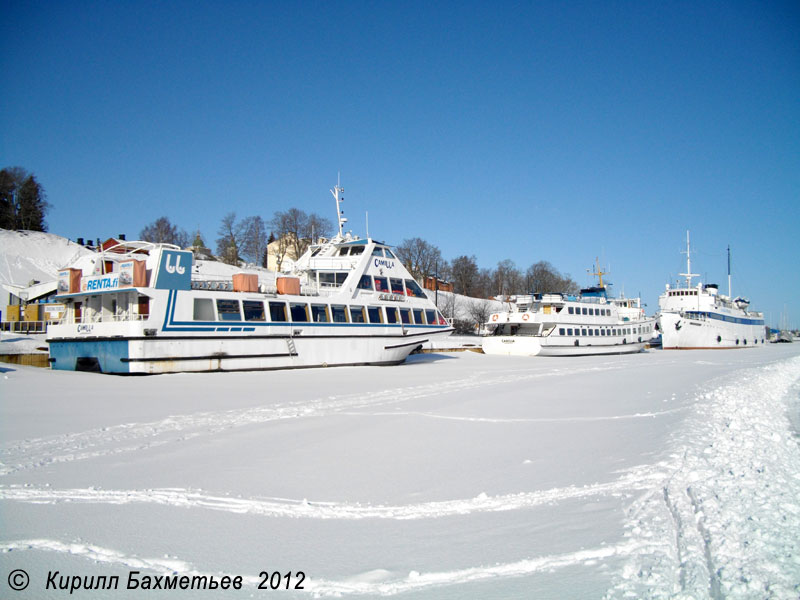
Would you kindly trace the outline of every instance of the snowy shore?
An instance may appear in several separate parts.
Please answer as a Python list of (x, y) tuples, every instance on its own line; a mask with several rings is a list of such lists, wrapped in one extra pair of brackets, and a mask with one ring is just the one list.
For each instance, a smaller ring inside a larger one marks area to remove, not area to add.
[[(305, 572), (305, 591), (282, 594), (290, 597), (513, 598), (797, 598), (800, 591), (800, 445), (786, 410), (800, 399), (800, 345), (770, 345), (762, 349), (734, 351), (649, 352), (630, 356), (535, 359), (485, 356), (469, 352), (413, 355), (403, 366), (252, 373), (189, 374), (127, 378), (0, 365), (0, 581), (13, 569), (26, 569), (32, 584), (15, 599), (64, 596), (61, 590), (44, 590), (48, 573), (120, 576), (123, 584), (127, 573), (243, 575), (244, 590), (213, 593), (214, 597), (262, 597), (257, 587), (261, 570)], [(74, 592), (74, 597), (174, 597), (176, 592)]]

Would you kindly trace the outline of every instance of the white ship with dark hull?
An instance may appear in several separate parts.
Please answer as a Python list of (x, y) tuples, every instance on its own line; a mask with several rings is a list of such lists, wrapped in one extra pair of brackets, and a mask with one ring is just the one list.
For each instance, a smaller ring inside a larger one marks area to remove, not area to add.
[(358, 239), (342, 234), (343, 218), (339, 209), (341, 187), (334, 190), (339, 218), (339, 234), (328, 242), (312, 245), (297, 262), (294, 276), (277, 277), (269, 283), (259, 280), (258, 274), (235, 274), (232, 281), (206, 281), (192, 277), (192, 253), (170, 245), (141, 242), (122, 242), (104, 251), (101, 274), (88, 274), (73, 269), (60, 272), (59, 299), (67, 305), (62, 322), (49, 328), (50, 361), (53, 369), (146, 374), (197, 371), (257, 370), (350, 365), (392, 365), (401, 363), (427, 340), (450, 335), (451, 327), (388, 246), (372, 239)]
[[(692, 284), (692, 279), (699, 276), (691, 272), (691, 265), (689, 235), (687, 231), (687, 272), (680, 275), (687, 279), (685, 286), (672, 288), (669, 284), (659, 299), (659, 326), (662, 332), (662, 348), (667, 349), (722, 349), (751, 348), (764, 345), (766, 337), (764, 317), (761, 313), (748, 310), (749, 301), (743, 298), (721, 295), (716, 284)], [(730, 289), (730, 261), (728, 272)]]
[(518, 297), (509, 310), (491, 315), (487, 327), (490, 333), (482, 339), (483, 352), (487, 354), (531, 356), (571, 356), (636, 353), (644, 350), (654, 331), (655, 319), (646, 317), (639, 301), (635, 299), (615, 299), (608, 296), (602, 281), (603, 273), (598, 270), (599, 283), (597, 287), (583, 289), (578, 297), (562, 294), (536, 294)]

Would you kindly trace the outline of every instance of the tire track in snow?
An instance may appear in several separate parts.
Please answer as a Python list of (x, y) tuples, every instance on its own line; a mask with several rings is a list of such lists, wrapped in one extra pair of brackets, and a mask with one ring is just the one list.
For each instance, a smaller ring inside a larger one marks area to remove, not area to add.
[(476, 372), (467, 379), (455, 379), (420, 385), (386, 389), (377, 392), (325, 397), (279, 404), (218, 411), (208, 411), (170, 416), (160, 420), (144, 423), (129, 423), (97, 428), (81, 432), (11, 442), (0, 448), (0, 476), (50, 465), (146, 450), (167, 444), (177, 443), (203, 436), (215, 435), (230, 429), (287, 419), (318, 417), (354, 409), (386, 406), (480, 388), (560, 376), (566, 373), (605, 371), (624, 368), (620, 365), (611, 364), (577, 369), (557, 369), (544, 372), (514, 371)]
[[(382, 569), (377, 569), (340, 580), (331, 580), (309, 577), (306, 581), (306, 589), (302, 592), (318, 597), (339, 597), (347, 595), (381, 597), (405, 593), (503, 578), (523, 577), (581, 564), (593, 564), (610, 558), (629, 556), (641, 549), (640, 545), (629, 541), (619, 544), (567, 553), (528, 558), (512, 562), (437, 572), (424, 572), (412, 571), (402, 576)], [(0, 542), (0, 552), (38, 551), (65, 554), (101, 563), (146, 570), (162, 575), (212, 576), (219, 577), (227, 573), (200, 571), (189, 563), (173, 558), (144, 558), (86, 543), (68, 543), (46, 539)], [(245, 587), (255, 587), (261, 578), (244, 575), (242, 579)]]
[(648, 491), (628, 509), (626, 538), (643, 542), (643, 551), (633, 554), (605, 597), (610, 598), (646, 597), (651, 598), (800, 598), (800, 541), (795, 533), (800, 530), (800, 445), (786, 414), (787, 399), (800, 393), (800, 358), (793, 358), (763, 367), (748, 369), (697, 394), (695, 413), (673, 438), (674, 450), (666, 464), (667, 474), (657, 488)]
[(687, 411), (686, 406), (662, 411), (643, 413), (636, 413), (628, 415), (613, 415), (578, 417), (558, 417), (524, 418), (483, 417), (469, 416), (448, 415), (416, 411), (366, 412), (347, 411), (340, 414), (358, 416), (416, 416), (435, 419), (485, 423), (497, 423), (501, 424), (516, 423), (549, 423), (572, 422), (590, 422), (624, 420), (648, 418), (654, 418), (673, 413)]
[(34, 488), (29, 486), (16, 486), (0, 487), (0, 500), (37, 504), (77, 503), (118, 505), (133, 504), (151, 504), (178, 508), (199, 509), (273, 517), (352, 520), (369, 519), (415, 520), (530, 509), (549, 504), (570, 500), (600, 496), (623, 496), (638, 490), (648, 489), (664, 476), (649, 467), (630, 469), (618, 479), (610, 482), (583, 486), (572, 486), (540, 491), (490, 496), (483, 493), (473, 498), (426, 502), (406, 505), (375, 505), (356, 503), (323, 502), (274, 498), (245, 498), (207, 494), (201, 491), (176, 488), (133, 490), (105, 490), (93, 488), (67, 489)]

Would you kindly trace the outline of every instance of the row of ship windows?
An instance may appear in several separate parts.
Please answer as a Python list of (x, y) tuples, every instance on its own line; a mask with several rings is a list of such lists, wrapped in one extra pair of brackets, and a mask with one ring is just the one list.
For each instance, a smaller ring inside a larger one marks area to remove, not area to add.
[(574, 336), (609, 336), (632, 335), (651, 333), (651, 326), (640, 326), (631, 328), (601, 328), (597, 329), (569, 328), (559, 328), (559, 335)]
[(568, 314), (578, 314), (600, 316), (610, 316), (611, 314), (610, 309), (602, 308), (597, 308), (575, 307), (570, 306), (568, 309)]
[[(339, 248), (339, 256), (351, 256), (363, 254), (365, 247), (364, 245), (354, 245), (352, 246)], [(375, 247), (372, 252), (372, 256), (396, 259), (396, 257), (389, 248)]]
[(668, 295), (671, 296), (696, 296), (697, 294), (697, 290), (676, 290), (674, 291), (670, 291)]
[(411, 279), (390, 278), (375, 276), (363, 275), (360, 280), (358, 287), (359, 289), (384, 293), (390, 293), (422, 298), (426, 297), (424, 292), (417, 282)]
[(266, 322), (268, 314), (270, 322), (348, 323), (438, 325), (444, 325), (447, 323), (439, 312), (433, 309), (417, 309), (392, 307), (313, 304), (294, 302), (269, 301), (265, 309), (264, 301), (248, 300), (243, 301), (226, 299), (194, 298), (193, 319), (197, 321), (233, 321)]

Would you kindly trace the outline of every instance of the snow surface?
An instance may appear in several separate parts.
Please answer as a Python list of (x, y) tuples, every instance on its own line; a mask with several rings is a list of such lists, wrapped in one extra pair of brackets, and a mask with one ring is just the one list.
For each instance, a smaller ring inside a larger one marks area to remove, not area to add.
[[(488, 356), (471, 352), (413, 355), (405, 365), (274, 372), (186, 374), (128, 378), (0, 365), (0, 591), (8, 572), (21, 567), (30, 573), (31, 586), (13, 598), (63, 597), (64, 591), (44, 590), (48, 570), (73, 575), (162, 574), (244, 575), (242, 591), (205, 593), (209, 597), (264, 597), (257, 587), (260, 571), (306, 572), (306, 591), (281, 594), (288, 597), (524, 598), (797, 598), (800, 593), (800, 456), (796, 427), (800, 382), (800, 346), (788, 344), (738, 351), (655, 351), (620, 357), (533, 358)], [(142, 598), (142, 590), (73, 593), (75, 597)], [(149, 597), (196, 597), (199, 592), (150, 591)]]
[(0, 229), (0, 284), (11, 284), (19, 286), (28, 286), (32, 279), (43, 283), (57, 279), (58, 271), (66, 267), (89, 268), (96, 253), (60, 236), (44, 232), (26, 231), (12, 231)]

